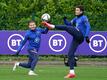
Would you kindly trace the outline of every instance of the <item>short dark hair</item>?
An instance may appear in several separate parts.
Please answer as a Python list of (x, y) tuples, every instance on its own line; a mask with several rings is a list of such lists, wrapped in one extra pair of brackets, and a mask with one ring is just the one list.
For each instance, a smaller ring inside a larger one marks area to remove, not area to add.
[(79, 5), (75, 7), (77, 8), (81, 9), (80, 10), (84, 12), (84, 9), (83, 5)]
[(28, 25), (31, 23), (35, 23), (35, 21), (34, 20), (30, 20), (29, 22), (28, 20)]

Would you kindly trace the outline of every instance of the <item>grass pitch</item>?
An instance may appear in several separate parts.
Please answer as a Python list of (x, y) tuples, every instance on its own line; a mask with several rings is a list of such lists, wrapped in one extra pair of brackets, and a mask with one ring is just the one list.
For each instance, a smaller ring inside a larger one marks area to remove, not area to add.
[(78, 66), (80, 67), (75, 68), (77, 77), (73, 79), (64, 79), (64, 77), (68, 72), (69, 69), (66, 67), (62, 65), (38, 65), (35, 71), (38, 75), (39, 76), (28, 76), (27, 74), (29, 70), (28, 69), (20, 68), (20, 67), (16, 69), (17, 70), (13, 72), (12, 69), (13, 66), (9, 65), (0, 65), (0, 80), (107, 80), (107, 69), (106, 65), (105, 67), (97, 67), (91, 66), (87, 67), (83, 66)]

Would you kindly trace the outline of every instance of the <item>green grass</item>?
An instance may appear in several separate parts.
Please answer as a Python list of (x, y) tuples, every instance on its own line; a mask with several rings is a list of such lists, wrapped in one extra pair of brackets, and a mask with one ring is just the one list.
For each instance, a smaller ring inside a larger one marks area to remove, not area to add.
[[(60, 65), (61, 66), (56, 65), (52, 66), (54, 65), (41, 65), (37, 66), (36, 70), (35, 72), (39, 75), (37, 76), (29, 76), (27, 75), (28, 71), (28, 69), (21, 68), (17, 68), (17, 69), (14, 73), (12, 70), (12, 66), (8, 65), (0, 65), (0, 80), (71, 80), (71, 79), (66, 79), (62, 78), (67, 74), (69, 69), (67, 67)], [(74, 79), (72, 79), (72, 80), (107, 80), (107, 67), (90, 67), (92, 66), (88, 67), (82, 66), (81, 67), (77, 67), (76, 70), (77, 77)]]

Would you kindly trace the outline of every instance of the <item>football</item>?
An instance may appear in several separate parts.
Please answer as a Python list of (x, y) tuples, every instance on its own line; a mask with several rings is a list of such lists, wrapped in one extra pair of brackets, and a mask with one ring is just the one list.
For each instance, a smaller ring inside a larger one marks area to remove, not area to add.
[(48, 13), (44, 13), (41, 17), (42, 20), (45, 21), (49, 21), (50, 19), (50, 15)]

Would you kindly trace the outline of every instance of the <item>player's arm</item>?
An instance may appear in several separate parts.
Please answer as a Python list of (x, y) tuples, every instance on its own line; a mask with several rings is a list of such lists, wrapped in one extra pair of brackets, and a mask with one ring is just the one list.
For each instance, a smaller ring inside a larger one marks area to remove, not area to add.
[(89, 43), (90, 42), (89, 39), (88, 35), (89, 35), (91, 29), (90, 24), (87, 17), (84, 18), (84, 23), (86, 27), (86, 35), (85, 33), (86, 42)]
[(69, 22), (67, 19), (67, 17), (63, 17), (65, 18), (62, 20), (64, 20), (64, 24), (68, 26), (73, 26), (75, 24), (76, 20), (76, 18), (73, 19)]
[(21, 43), (17, 50), (16, 55), (17, 57), (20, 52), (22, 48), (27, 41), (28, 39), (28, 35), (26, 34), (23, 41)]
[(41, 33), (43, 34), (47, 34), (49, 29), (47, 28), (42, 29), (41, 27)]

